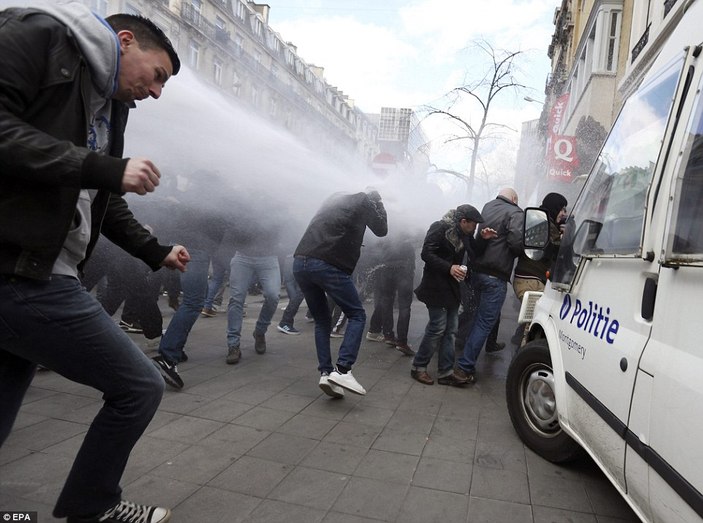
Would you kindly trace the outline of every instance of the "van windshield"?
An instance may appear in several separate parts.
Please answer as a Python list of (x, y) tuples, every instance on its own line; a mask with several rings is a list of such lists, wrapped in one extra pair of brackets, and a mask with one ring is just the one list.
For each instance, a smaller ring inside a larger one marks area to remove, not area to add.
[(552, 282), (556, 284), (570, 284), (581, 256), (626, 255), (639, 255), (645, 214), (647, 192), (660, 153), (666, 127), (683, 61), (681, 58), (642, 87), (626, 101), (597, 159), (572, 213), (567, 221), (561, 247), (552, 276)]

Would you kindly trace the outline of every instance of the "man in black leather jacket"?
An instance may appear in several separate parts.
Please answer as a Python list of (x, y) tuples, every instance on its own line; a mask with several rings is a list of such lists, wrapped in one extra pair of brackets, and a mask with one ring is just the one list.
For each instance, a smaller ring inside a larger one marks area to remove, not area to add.
[[(371, 189), (355, 194), (336, 194), (327, 199), (309, 224), (294, 254), (294, 275), (305, 297), (309, 309), (315, 321), (315, 342), (321, 378), (318, 385), (328, 395), (338, 398), (344, 397), (344, 389), (362, 395), (367, 392), (356, 380), (350, 370), (356, 360), (365, 328), (366, 314), (351, 276), (360, 256), (363, 238), (367, 227), (377, 236), (384, 237), (388, 231), (386, 210), (377, 191)], [(330, 351), (331, 313), (328, 304), (327, 295), (338, 304), (348, 319), (348, 323), (339, 351), (337, 362), (333, 368)]]
[(121, 158), (127, 113), (136, 100), (159, 97), (166, 81), (179, 70), (179, 59), (165, 35), (149, 20), (133, 15), (115, 15), (104, 21), (76, 2), (68, 5), (50, 4), (40, 9), (10, 9), (0, 12), (0, 444), (7, 439), (37, 364), (102, 392), (105, 403), (88, 430), (53, 512), (56, 517), (67, 517), (68, 523), (141, 521), (152, 523), (169, 521), (170, 511), (159, 507), (143, 506), (122, 500), (119, 482), (132, 449), (160, 404), (164, 383), (153, 364), (82, 287), (77, 278), (100, 233), (156, 270), (161, 266), (184, 270), (190, 255), (183, 246), (163, 246), (134, 219), (121, 193), (151, 193), (159, 183), (160, 170), (145, 158)]

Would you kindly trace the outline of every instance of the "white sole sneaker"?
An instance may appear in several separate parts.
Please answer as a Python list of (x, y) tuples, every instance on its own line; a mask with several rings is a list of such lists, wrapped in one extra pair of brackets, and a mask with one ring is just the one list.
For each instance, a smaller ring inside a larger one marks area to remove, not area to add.
[(359, 395), (365, 395), (366, 391), (354, 377), (350, 371), (345, 374), (342, 374), (335, 370), (328, 377), (329, 382)]
[(344, 398), (344, 389), (341, 387), (330, 383), (328, 379), (328, 375), (322, 375), (319, 382), (319, 386), (322, 391), (329, 396), (335, 398)]

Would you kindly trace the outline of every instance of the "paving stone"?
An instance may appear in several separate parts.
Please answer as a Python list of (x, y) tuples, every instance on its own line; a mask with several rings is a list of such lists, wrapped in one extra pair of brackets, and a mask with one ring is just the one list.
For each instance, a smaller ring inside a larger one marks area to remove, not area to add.
[(294, 466), (278, 463), (272, 461), (248, 456), (244, 456), (207, 483), (209, 486), (257, 497), (264, 498), (275, 488), (277, 484), (293, 470)]
[(522, 504), (505, 501), (475, 497), (471, 497), (469, 503), (469, 511), (471, 523), (494, 523), (499, 522), (522, 523), (533, 523), (531, 506), (528, 504)]
[(413, 478), (413, 485), (443, 491), (456, 493), (464, 495), (468, 495), (471, 482), (472, 470), (472, 465), (466, 463), (429, 458), (422, 458), (418, 464), (417, 469)]
[(246, 453), (248, 455), (273, 460), (277, 462), (294, 465), (300, 462), (319, 442), (313, 439), (304, 437), (278, 433), (273, 433)]
[(303, 506), (324, 510), (329, 509), (349, 481), (349, 476), (317, 469), (298, 467), (278, 484), (274, 490), (269, 494), (268, 498)]
[(364, 477), (399, 483), (409, 485), (413, 478), (419, 460), (417, 456), (410, 455), (371, 449), (364, 457), (354, 473), (355, 476)]
[(401, 508), (397, 521), (405, 523), (451, 522), (462, 522), (466, 521), (468, 509), (468, 496), (413, 486), (409, 490)]
[(528, 485), (527, 474), (518, 473), (514, 471), (493, 469), (479, 466), (474, 466), (470, 494), (473, 497), (486, 498), (525, 504), (530, 503), (530, 493), (528, 489)]
[(352, 477), (333, 506), (333, 510), (349, 514), (378, 519), (385, 521), (394, 521), (401, 507), (409, 486), (396, 483), (391, 483), (378, 480), (356, 477)]

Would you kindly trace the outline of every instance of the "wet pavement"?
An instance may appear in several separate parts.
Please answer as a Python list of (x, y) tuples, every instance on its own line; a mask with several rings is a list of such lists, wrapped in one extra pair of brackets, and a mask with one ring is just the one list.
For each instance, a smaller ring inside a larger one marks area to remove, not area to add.
[[(158, 412), (134, 450), (123, 479), (124, 497), (133, 501), (172, 507), (174, 523), (284, 522), (288, 523), (435, 522), (637, 522), (637, 518), (594, 464), (588, 459), (566, 467), (552, 465), (526, 448), (514, 433), (505, 405), (504, 388), (511, 347), (495, 355), (481, 355), (478, 384), (467, 389), (417, 383), (409, 377), (411, 359), (382, 343), (364, 340), (353, 373), (369, 393), (363, 397), (348, 393), (342, 401), (329, 398), (319, 390), (311, 323), (304, 322), (304, 304), (298, 315), (299, 336), (284, 335), (274, 328), (281, 315), (280, 307), (267, 335), (268, 350), (263, 356), (254, 353), (252, 332), (262, 297), (250, 296), (242, 336), (242, 359), (238, 365), (226, 365), (225, 315), (198, 319), (186, 347), (189, 361), (178, 366), (186, 386), (180, 393), (168, 387)], [(102, 404), (99, 393), (49, 372), (37, 373), (12, 433), (0, 453), (0, 510), (38, 511), (39, 522), (54, 522), (50, 512), (89, 424)], [(424, 305), (414, 301), (409, 342), (418, 346), (428, 316)], [(515, 327), (516, 308), (511, 297), (504, 308), (500, 340), (508, 341)], [(156, 353), (140, 335), (130, 335), (150, 356)], [(173, 315), (162, 298), (166, 322)], [(437, 375), (434, 358), (429, 373)], [(332, 338), (333, 352), (341, 341)]]

